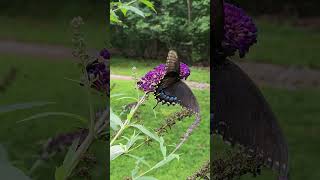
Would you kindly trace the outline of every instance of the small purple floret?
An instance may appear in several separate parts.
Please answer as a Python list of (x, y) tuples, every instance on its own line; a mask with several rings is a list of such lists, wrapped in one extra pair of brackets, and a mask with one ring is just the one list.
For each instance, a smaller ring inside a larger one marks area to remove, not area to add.
[[(109, 61), (103, 61), (101, 62), (97, 60), (91, 63), (92, 64), (87, 65), (86, 69), (90, 80), (93, 81), (92, 88), (93, 88), (101, 92), (103, 92), (109, 95), (110, 74), (108, 63), (109, 63)], [(105, 60), (107, 60), (107, 58), (110, 58), (110, 55), (107, 49), (103, 49), (100, 53), (100, 54), (106, 55), (101, 52), (107, 53), (107, 56), (102, 56)]]
[(109, 51), (105, 48), (101, 50), (99, 54), (99, 55), (105, 59), (110, 59), (111, 55)]
[[(160, 64), (160, 65), (156, 67), (152, 70), (150, 71), (143, 77), (137, 83), (138, 87), (145, 92), (154, 92), (155, 90), (156, 85), (160, 83), (161, 80), (164, 76), (166, 72), (166, 69), (165, 64)], [(186, 64), (182, 63), (180, 63), (180, 79), (187, 79), (187, 78), (190, 74), (190, 70), (188, 66)]]

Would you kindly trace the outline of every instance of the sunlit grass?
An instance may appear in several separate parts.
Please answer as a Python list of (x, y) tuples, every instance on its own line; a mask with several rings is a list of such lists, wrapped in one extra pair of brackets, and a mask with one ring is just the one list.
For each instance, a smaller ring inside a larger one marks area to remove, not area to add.
[[(149, 174), (161, 180), (170, 179), (175, 180), (185, 179), (197, 170), (205, 161), (209, 160), (210, 155), (209, 151), (210, 147), (209, 126), (209, 117), (210, 111), (208, 98), (210, 98), (209, 90), (199, 91), (201, 90), (193, 90), (198, 100), (200, 105), (202, 121), (200, 125), (193, 133), (183, 146), (177, 153), (182, 155), (181, 156), (179, 161), (174, 160), (165, 166)], [(156, 109), (156, 118), (152, 110), (155, 105), (156, 101), (153, 96), (150, 96), (145, 106), (142, 106), (137, 119), (147, 127), (152, 130), (160, 126), (161, 122), (172, 113), (180, 110), (182, 108), (174, 106), (158, 105)], [(135, 166), (135, 160), (127, 157), (120, 157), (111, 163), (111, 179), (122, 179), (126, 176), (130, 176), (131, 172)], [(180, 138), (194, 120), (194, 117), (190, 118), (187, 118), (182, 122), (177, 123), (164, 137), (166, 144), (171, 145), (180, 141)], [(162, 159), (162, 155), (158, 143), (152, 143), (151, 146), (146, 146), (133, 152), (134, 155), (143, 156), (147, 161), (152, 162), (149, 164), (154, 164)], [(136, 97), (136, 92), (134, 89), (134, 81), (112, 80), (112, 84), (115, 83), (115, 88), (112, 92), (112, 94), (124, 93), (127, 96)], [(116, 113), (120, 113), (123, 105), (133, 102), (133, 100), (123, 100), (117, 101), (116, 98), (111, 100), (111, 106)], [(167, 147), (169, 152), (173, 150), (173, 147)]]

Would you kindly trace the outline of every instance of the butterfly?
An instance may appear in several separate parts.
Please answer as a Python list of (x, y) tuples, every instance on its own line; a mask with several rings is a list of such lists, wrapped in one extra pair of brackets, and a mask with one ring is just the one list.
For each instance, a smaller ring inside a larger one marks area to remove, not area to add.
[(172, 50), (170, 50), (167, 57), (166, 64), (166, 72), (164, 76), (157, 85), (154, 94), (156, 101), (157, 99), (157, 104), (161, 102), (162, 102), (162, 104), (172, 105), (179, 104), (184, 107), (191, 110), (196, 113), (200, 112), (199, 111), (199, 106), (195, 96), (194, 95), (189, 87), (181, 80), (180, 75), (180, 62), (176, 51)]
[(248, 150), (248, 152), (261, 154), (263, 157), (264, 164), (280, 173), (280, 178), (287, 179), (289, 168), (288, 163), (289, 159), (287, 142), (274, 114), (270, 106), (256, 85), (243, 70), (225, 56), (221, 46), (221, 33), (223, 36), (223, 20), (224, 16), (223, 11), (223, 0), (215, 0), (215, 6), (217, 14), (214, 17), (213, 25), (215, 26), (213, 33), (214, 42), (212, 51), (214, 60), (212, 63), (211, 78), (212, 95), (211, 102), (211, 112), (213, 115), (211, 118), (211, 133), (221, 135), (224, 141), (232, 145), (238, 144)]

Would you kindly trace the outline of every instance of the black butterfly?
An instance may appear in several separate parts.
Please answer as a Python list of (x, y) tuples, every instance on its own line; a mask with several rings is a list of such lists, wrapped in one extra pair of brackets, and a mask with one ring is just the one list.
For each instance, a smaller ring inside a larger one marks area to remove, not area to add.
[(196, 113), (200, 112), (199, 111), (199, 106), (197, 101), (194, 95), (189, 87), (181, 80), (180, 75), (180, 62), (178, 58), (178, 56), (176, 52), (172, 50), (170, 50), (167, 57), (166, 66), (166, 73), (163, 78), (157, 86), (157, 87), (154, 93), (157, 103), (162, 102), (162, 104), (166, 104), (171, 105), (180, 104), (180, 105), (189, 109)]
[(223, 20), (224, 16), (223, 11), (223, 0), (215, 0), (214, 8), (216, 14), (213, 18), (214, 31), (213, 32), (213, 55), (214, 61), (212, 62), (211, 79), (212, 94), (211, 103), (211, 112), (213, 115), (211, 121), (211, 129), (212, 133), (221, 135), (225, 141), (229, 142), (232, 146), (238, 144), (246, 148), (250, 152), (261, 154), (264, 160), (264, 164), (279, 172), (282, 179), (287, 179), (289, 169), (288, 164), (288, 147), (284, 136), (281, 130), (276, 118), (267, 102), (258, 88), (242, 69), (228, 59), (221, 48), (221, 42), (223, 35)]

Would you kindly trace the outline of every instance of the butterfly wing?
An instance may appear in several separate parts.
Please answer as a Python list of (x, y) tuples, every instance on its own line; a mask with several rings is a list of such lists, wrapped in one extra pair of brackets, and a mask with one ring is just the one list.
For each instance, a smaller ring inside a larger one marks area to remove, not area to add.
[(179, 81), (164, 89), (164, 93), (170, 96), (178, 97), (177, 98), (181, 106), (186, 107), (186, 108), (191, 110), (196, 113), (199, 113), (199, 105), (196, 98), (191, 90), (182, 80)]
[(288, 169), (288, 148), (284, 136), (270, 107), (259, 90), (249, 77), (236, 65), (227, 59), (223, 64), (218, 65), (212, 70), (213, 106), (213, 122), (211, 126), (214, 133), (222, 135), (223, 139), (231, 143), (232, 145), (239, 144), (251, 151), (261, 153), (265, 160), (265, 164), (284, 175), (287, 175)]

